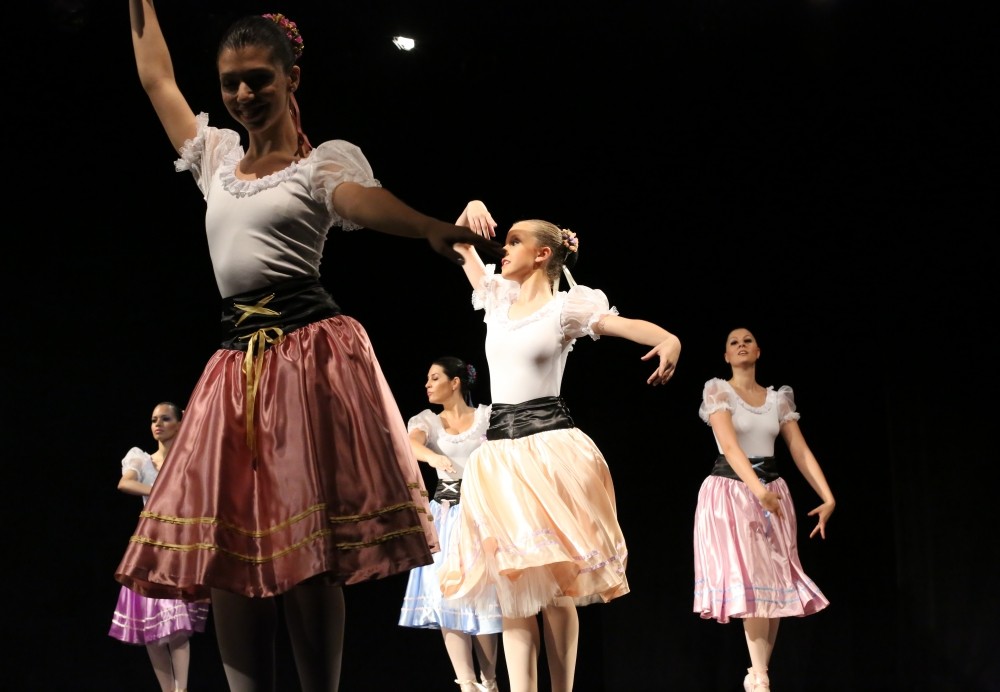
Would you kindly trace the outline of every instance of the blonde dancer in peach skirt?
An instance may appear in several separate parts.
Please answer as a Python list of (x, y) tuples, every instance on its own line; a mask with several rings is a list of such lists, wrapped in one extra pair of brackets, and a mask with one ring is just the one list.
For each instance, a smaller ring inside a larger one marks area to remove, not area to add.
[[(573, 688), (579, 625), (575, 606), (608, 602), (630, 592), (626, 576), (627, 546), (617, 519), (615, 491), (606, 460), (591, 438), (575, 427), (568, 408), (559, 394), (568, 354), (579, 337), (619, 336), (652, 348), (644, 357), (658, 362), (648, 384), (664, 384), (672, 377), (681, 346), (676, 336), (653, 323), (621, 317), (601, 291), (574, 284), (566, 266), (578, 257), (579, 242), (575, 233), (538, 219), (515, 223), (507, 234), (500, 274), (483, 264), (473, 248), (456, 246), (465, 257), (464, 269), (474, 289), (473, 306), (485, 311), (486, 339), (493, 402), (487, 441), (470, 456), (463, 481), (462, 528), (451, 540), (440, 576), (444, 598), (473, 603), (496, 592), (503, 615), (503, 642), (512, 692), (534, 692), (538, 687), (537, 660), (541, 646), (537, 615), (542, 615), (552, 691), (567, 692)], [(489, 238), (497, 226), (481, 201), (469, 204), (457, 222)], [(568, 292), (557, 291), (563, 273), (570, 285)]]

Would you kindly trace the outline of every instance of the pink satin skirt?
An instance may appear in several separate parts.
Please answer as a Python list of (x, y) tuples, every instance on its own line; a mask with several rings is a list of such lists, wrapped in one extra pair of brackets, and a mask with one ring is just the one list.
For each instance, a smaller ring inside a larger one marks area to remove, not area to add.
[(312, 577), (343, 585), (394, 575), (431, 562), (438, 540), (429, 509), (428, 496), (401, 416), (362, 325), (343, 314), (297, 328), (263, 353), (252, 418), (256, 454), (252, 453), (247, 438), (245, 351), (220, 349), (207, 364), (187, 406), (177, 436), (116, 572), (116, 580), (140, 594), (158, 598), (205, 599), (214, 588), (252, 597), (273, 597)]
[(701, 618), (726, 623), (731, 618), (775, 618), (810, 615), (828, 607), (829, 601), (803, 570), (797, 551), (797, 525), (794, 505), (786, 483), (781, 477), (766, 486), (780, 496), (782, 520), (765, 510), (743, 481), (709, 475), (701, 485), (695, 515), (694, 540), (694, 610)]

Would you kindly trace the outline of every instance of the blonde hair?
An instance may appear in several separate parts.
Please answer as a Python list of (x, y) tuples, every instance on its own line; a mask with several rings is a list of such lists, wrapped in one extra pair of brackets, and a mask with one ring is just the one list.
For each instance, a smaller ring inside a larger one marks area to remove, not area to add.
[(552, 284), (554, 292), (558, 290), (560, 277), (565, 276), (568, 284), (571, 288), (576, 285), (569, 268), (575, 265), (579, 252), (579, 240), (576, 234), (568, 229), (564, 229), (548, 221), (537, 219), (527, 219), (516, 223), (528, 225), (530, 231), (539, 245), (550, 248), (552, 252), (551, 257), (546, 269), (546, 275)]

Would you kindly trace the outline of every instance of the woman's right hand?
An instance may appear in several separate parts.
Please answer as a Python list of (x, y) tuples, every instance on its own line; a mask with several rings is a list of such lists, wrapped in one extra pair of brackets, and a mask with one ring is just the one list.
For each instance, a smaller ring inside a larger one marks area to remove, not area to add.
[(775, 492), (765, 489), (763, 493), (758, 498), (759, 503), (763, 509), (773, 514), (779, 518), (782, 518), (782, 513), (780, 505), (780, 496)]
[(444, 455), (438, 454), (426, 463), (436, 469), (442, 470), (449, 473), (454, 473), (455, 469), (451, 459)]

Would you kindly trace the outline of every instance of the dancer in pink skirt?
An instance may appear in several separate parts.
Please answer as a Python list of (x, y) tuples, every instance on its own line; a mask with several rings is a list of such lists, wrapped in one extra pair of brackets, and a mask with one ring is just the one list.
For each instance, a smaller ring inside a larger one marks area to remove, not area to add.
[(774, 456), (774, 439), (781, 434), (798, 469), (823, 502), (807, 513), (818, 521), (809, 535), (825, 537), (825, 528), (836, 503), (819, 464), (806, 443), (799, 426), (791, 387), (764, 387), (756, 382), (756, 365), (761, 353), (752, 332), (742, 328), (731, 331), (726, 340), (725, 360), (733, 369), (730, 380), (712, 379), (705, 384), (699, 416), (711, 426), (719, 452), (712, 473), (704, 481), (699, 492), (694, 529), (695, 612), (703, 618), (725, 623), (731, 618), (742, 618), (751, 664), (743, 683), (746, 692), (769, 690), (768, 668), (781, 617), (810, 615), (823, 609), (830, 603), (803, 570), (798, 555), (795, 509), (786, 483), (779, 475)]
[[(208, 602), (185, 602), (181, 600), (148, 598), (122, 585), (108, 635), (129, 644), (145, 645), (162, 692), (186, 692), (190, 663), (190, 636), (196, 632), (204, 632), (209, 609)], [(158, 445), (157, 451), (150, 454), (136, 447), (131, 448), (122, 461), (122, 475), (117, 488), (127, 494), (141, 496), (145, 506), (153, 485), (163, 465), (180, 426), (182, 412), (174, 403), (162, 402), (153, 409), (151, 424), (152, 434)]]
[[(400, 413), (363, 325), (341, 311), (321, 281), (320, 266), (329, 229), (369, 230), (428, 242), (433, 250), (460, 264), (453, 243), (469, 243), (496, 257), (499, 245), (467, 229), (419, 213), (381, 186), (360, 147), (344, 140), (328, 140), (313, 146), (305, 134), (296, 97), (303, 73), (298, 61), (305, 45), (296, 23), (278, 13), (237, 18), (224, 33), (207, 80), (217, 86), (226, 115), (195, 113), (176, 82), (172, 61), (152, 0), (130, 0), (131, 37), (139, 79), (173, 149), (175, 169), (192, 177), (192, 193), (204, 198), (206, 239), (220, 296), (221, 338), (192, 393), (171, 457), (115, 571), (118, 581), (147, 596), (195, 600), (210, 597), (220, 654), (232, 692), (261, 692), (275, 688), (277, 595), (280, 599), (303, 692), (334, 692), (339, 688), (345, 621), (343, 586), (394, 575), (431, 562), (439, 543), (430, 515), (427, 492)], [(353, 106), (352, 95), (317, 80), (318, 91)], [(205, 53), (189, 34), (180, 45), (201, 62)], [(122, 153), (124, 167), (142, 148), (135, 143)], [(176, 20), (194, 26), (201, 18), (187, 15)], [(151, 196), (148, 205), (169, 203)]]

